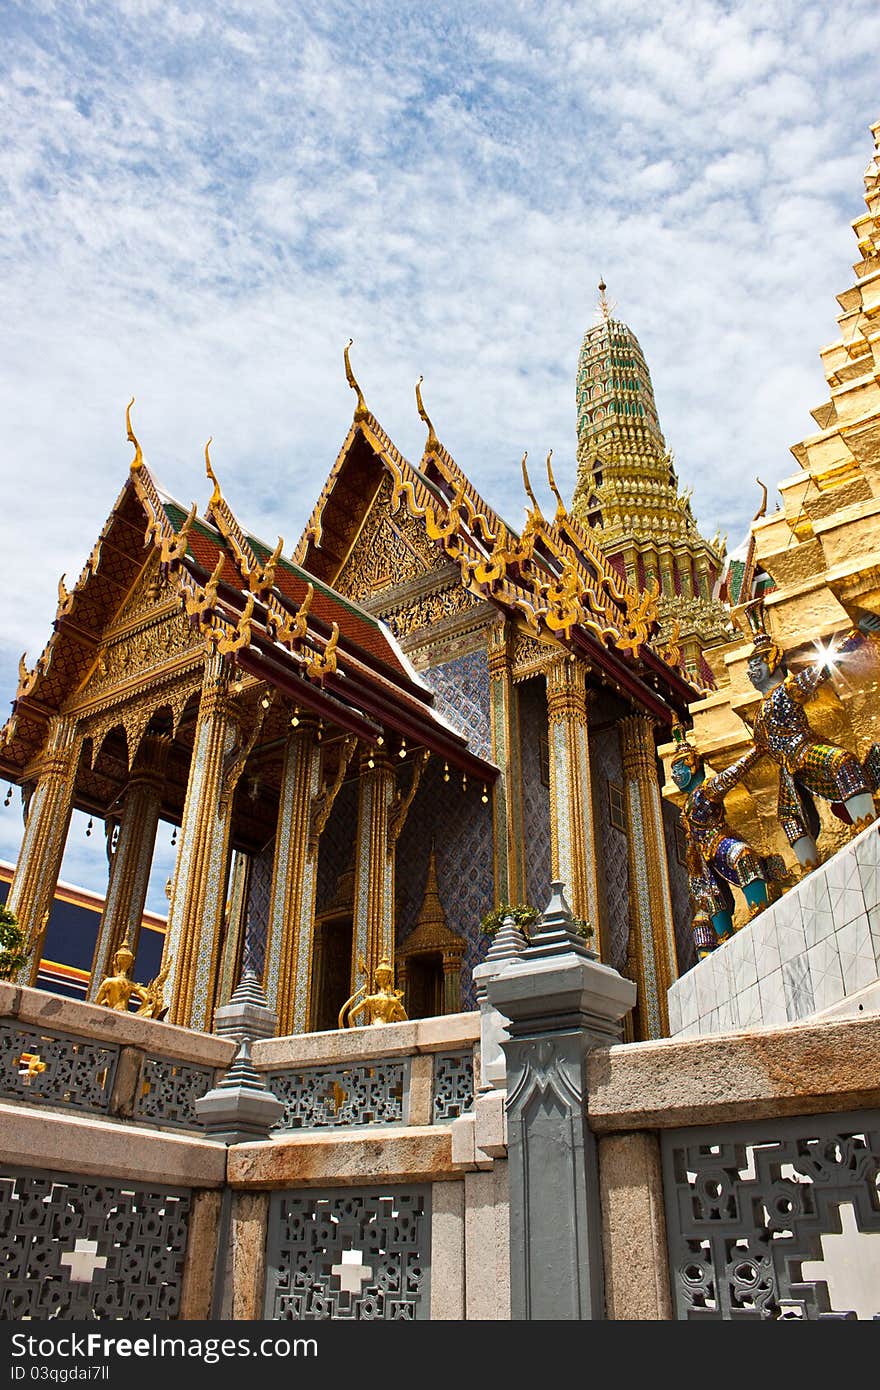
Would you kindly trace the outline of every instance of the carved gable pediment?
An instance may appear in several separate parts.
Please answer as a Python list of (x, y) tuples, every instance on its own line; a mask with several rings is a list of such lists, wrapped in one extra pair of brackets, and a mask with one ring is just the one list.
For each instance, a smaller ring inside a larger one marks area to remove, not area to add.
[(425, 533), (423, 524), (410, 516), (405, 506), (401, 505), (395, 513), (391, 512), (392, 481), (387, 475), (383, 480), (355, 543), (334, 583), (338, 591), (347, 597), (363, 603), (386, 589), (420, 578), (427, 573), (445, 568), (445, 558)]
[(96, 658), (76, 694), (73, 704), (77, 707), (91, 706), (95, 701), (130, 693), (141, 685), (146, 685), (164, 670), (179, 666), (182, 659), (195, 657), (203, 652), (202, 641), (183, 613), (175, 584), (159, 578), (158, 561), (151, 556), (117, 611), (105, 627)]

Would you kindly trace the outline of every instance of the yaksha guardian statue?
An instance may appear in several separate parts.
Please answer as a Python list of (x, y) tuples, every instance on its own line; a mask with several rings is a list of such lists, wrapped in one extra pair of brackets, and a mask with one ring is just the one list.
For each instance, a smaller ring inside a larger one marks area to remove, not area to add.
[(724, 811), (724, 798), (764, 754), (755, 747), (719, 774), (707, 777), (703, 758), (687, 740), (684, 730), (678, 724), (672, 731), (678, 746), (672, 761), (671, 773), (677, 787), (688, 795), (682, 811), (693, 918), (694, 940), (698, 955), (702, 957), (733, 933), (734, 900), (730, 885), (738, 887), (744, 894), (751, 917), (756, 916), (768, 903), (768, 882), (784, 880), (785, 868), (778, 856), (763, 858), (728, 825)]
[[(872, 793), (880, 782), (880, 745), (873, 745), (863, 765), (855, 755), (842, 747), (820, 740), (812, 730), (804, 706), (828, 678), (838, 662), (868, 639), (856, 630), (839, 645), (830, 647), (817, 663), (795, 674), (789, 671), (782, 651), (765, 631), (757, 635), (748, 663), (749, 678), (763, 698), (751, 729), (756, 749), (772, 759), (780, 768), (778, 818), (800, 864), (810, 870), (820, 862), (816, 840), (820, 824), (814, 797), (830, 801), (832, 811), (842, 820), (860, 830), (873, 821), (875, 813)], [(869, 618), (864, 622), (865, 630), (873, 630), (880, 620)]]

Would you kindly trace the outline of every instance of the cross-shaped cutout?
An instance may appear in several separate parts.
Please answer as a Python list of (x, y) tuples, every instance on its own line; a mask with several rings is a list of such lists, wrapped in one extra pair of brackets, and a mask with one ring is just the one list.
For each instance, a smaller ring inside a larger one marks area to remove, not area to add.
[(68, 1265), (70, 1282), (91, 1284), (96, 1270), (106, 1268), (108, 1262), (106, 1257), (97, 1254), (98, 1245), (97, 1241), (78, 1238), (73, 1251), (66, 1252), (60, 1259), (61, 1266)]
[(803, 1261), (801, 1268), (804, 1281), (824, 1280), (827, 1284), (831, 1308), (836, 1311), (855, 1311), (858, 1319), (872, 1319), (880, 1313), (877, 1291), (880, 1274), (880, 1232), (859, 1232), (852, 1203), (841, 1202), (839, 1208), (841, 1223), (841, 1234), (821, 1234), (822, 1261)]
[(365, 1266), (362, 1261), (362, 1252), (352, 1249), (341, 1252), (341, 1263), (332, 1266), (331, 1273), (339, 1278), (341, 1291), (358, 1295), (362, 1292), (362, 1286), (372, 1278), (372, 1267)]

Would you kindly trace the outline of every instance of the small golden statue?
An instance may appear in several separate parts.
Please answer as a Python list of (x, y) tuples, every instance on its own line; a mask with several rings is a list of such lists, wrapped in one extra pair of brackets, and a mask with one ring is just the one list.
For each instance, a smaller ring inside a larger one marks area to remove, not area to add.
[(367, 986), (363, 985), (345, 1003), (339, 1012), (338, 1024), (340, 1028), (357, 1026), (354, 1021), (358, 1013), (365, 1012), (369, 1026), (407, 1021), (407, 1015), (402, 1003), (403, 991), (394, 988), (394, 971), (388, 959), (382, 958), (375, 969), (374, 994), (365, 994)]
[(147, 985), (141, 985), (133, 980), (130, 973), (134, 962), (134, 957), (126, 937), (115, 953), (113, 959), (114, 974), (103, 978), (94, 1001), (117, 1012), (129, 1012), (129, 1003), (132, 997), (141, 1002), (135, 1013), (141, 1017), (160, 1019), (166, 1011), (162, 990), (170, 968), (170, 959), (156, 978)]

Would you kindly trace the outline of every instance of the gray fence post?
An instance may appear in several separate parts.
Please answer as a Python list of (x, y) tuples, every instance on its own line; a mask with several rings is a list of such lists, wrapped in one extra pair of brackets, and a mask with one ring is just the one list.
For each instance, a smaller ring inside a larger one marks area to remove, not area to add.
[(507, 1061), (507, 1096), (510, 1209), (511, 1308), (513, 1319), (598, 1320), (605, 1317), (600, 1207), (596, 1144), (586, 1120), (585, 1057), (591, 1048), (620, 1041), (622, 1019), (635, 1003), (636, 986), (588, 952), (574, 928), (561, 883), (553, 882), (551, 898), (531, 945), (486, 982), (489, 1001), (509, 1020), (509, 1039), (503, 1043)]

